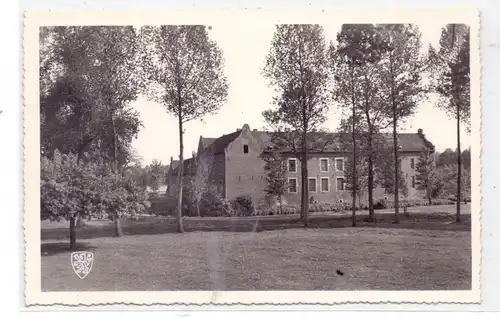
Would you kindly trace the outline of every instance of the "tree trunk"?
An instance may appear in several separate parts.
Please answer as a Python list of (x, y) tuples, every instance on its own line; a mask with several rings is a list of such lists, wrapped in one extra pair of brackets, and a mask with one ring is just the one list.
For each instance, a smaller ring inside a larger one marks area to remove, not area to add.
[(279, 209), (280, 215), (283, 215), (282, 204), (282, 196), (280, 195), (278, 195), (279, 205)]
[(460, 136), (460, 114), (458, 104), (457, 102), (457, 162), (458, 166), (457, 183), (457, 194), (456, 215), (456, 222), (460, 222), (461, 218), (461, 213), (460, 209), (461, 201), (461, 157)]
[(308, 185), (307, 180), (308, 176), (307, 163), (307, 145), (303, 152), (303, 155), (301, 161), (301, 168), (302, 192), (303, 196), (301, 206), (301, 213), (303, 217), (304, 226), (308, 228), (308, 208), (309, 204), (308, 195)]
[(352, 127), (352, 132), (353, 154), (352, 177), (352, 227), (356, 227), (356, 194), (358, 190), (356, 168), (357, 170), (356, 142), (355, 125), (356, 121), (355, 114), (355, 105), (353, 102), (352, 111), (353, 122)]
[(432, 204), (432, 200), (430, 196), (428, 198), (428, 203), (430, 207)]
[[(118, 170), (118, 166), (117, 155), (118, 151), (117, 138), (116, 127), (114, 115), (114, 110), (112, 110), (111, 113), (112, 136), (113, 149), (112, 150), (113, 164), (112, 162), (113, 168), (113, 172), (116, 174)], [(115, 234), (118, 238), (123, 236), (123, 231), (121, 227), (120, 217), (116, 211), (115, 224)]]
[(123, 231), (121, 226), (121, 222), (119, 218), (116, 218), (114, 222), (115, 226), (115, 236), (118, 237), (122, 237), (123, 235)]
[(76, 244), (76, 239), (75, 222), (75, 217), (72, 217), (71, 216), (69, 225), (70, 229), (70, 249), (71, 249), (75, 248)]
[(178, 198), (176, 218), (177, 226), (177, 233), (183, 233), (184, 231), (182, 220), (183, 200), (182, 195), (183, 197), (183, 174), (184, 176), (183, 153), (184, 146), (183, 143), (183, 131), (181, 107), (179, 106), (178, 122), (179, 126), (179, 145), (180, 149), (179, 160), (178, 185)]
[(394, 159), (395, 170), (394, 187), (394, 192), (395, 214), (395, 218), (394, 223), (398, 224), (400, 223), (399, 216), (399, 162), (398, 151), (397, 128), (397, 120), (396, 109), (393, 104), (393, 137)]
[(353, 154), (352, 177), (352, 227), (356, 227), (356, 193), (358, 190), (357, 175), (357, 171), (356, 136), (355, 132), (356, 125), (355, 127), (356, 121), (356, 114), (355, 110), (356, 106), (355, 100), (354, 85), (354, 65), (355, 64), (351, 63), (351, 91), (352, 97), (351, 95), (352, 101), (352, 134)]
[(198, 199), (196, 202), (197, 216), (200, 217), (201, 217), (199, 203)]
[(368, 199), (369, 221), (371, 222), (375, 222), (375, 213), (373, 201), (374, 176), (373, 157), (373, 147), (372, 143), (373, 133), (371, 129), (370, 129), (368, 137), (368, 193)]

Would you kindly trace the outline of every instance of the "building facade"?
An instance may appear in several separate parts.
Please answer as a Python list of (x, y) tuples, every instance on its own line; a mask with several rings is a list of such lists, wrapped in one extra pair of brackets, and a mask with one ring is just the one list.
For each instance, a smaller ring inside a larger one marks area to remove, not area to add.
[[(250, 196), (255, 204), (270, 200), (265, 191), (267, 183), (266, 179), (268, 172), (265, 168), (265, 163), (263, 156), (269, 149), (271, 145), (271, 133), (251, 129), (246, 123), (242, 128), (218, 138), (200, 138), (195, 162), (210, 163), (210, 171), (208, 182), (221, 196), (229, 200), (242, 196)], [(330, 202), (349, 201), (352, 195), (346, 188), (345, 182), (346, 154), (341, 152), (338, 145), (334, 145), (320, 152), (312, 152), (307, 164), (308, 170), (308, 180), (309, 198), (319, 202)], [(425, 192), (416, 188), (415, 178), (416, 174), (416, 166), (420, 153), (426, 149), (433, 152), (435, 147), (424, 136), (421, 129), (416, 133), (405, 133), (399, 134), (400, 153), (402, 172), (408, 186), (408, 198), (425, 198)], [(283, 150), (283, 156), (286, 162), (286, 179), (288, 183), (288, 189), (284, 196), (285, 203), (300, 203), (301, 191), (301, 161), (288, 150)], [(374, 189), (374, 198), (393, 198), (382, 188), (378, 187)], [(186, 175), (193, 174), (196, 170), (185, 169)], [(178, 174), (172, 174), (175, 183)], [(362, 200), (366, 199), (367, 194), (362, 194)], [(188, 163), (195, 159), (187, 159)]]

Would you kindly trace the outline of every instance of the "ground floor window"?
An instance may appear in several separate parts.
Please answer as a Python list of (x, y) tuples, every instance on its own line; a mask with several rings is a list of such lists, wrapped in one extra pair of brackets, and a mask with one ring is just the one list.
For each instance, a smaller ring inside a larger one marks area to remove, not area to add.
[(341, 178), (337, 178), (336, 181), (337, 190), (339, 191), (343, 191), (345, 190), (344, 179), (344, 178), (339, 177)]
[(315, 192), (317, 191), (317, 187), (316, 178), (309, 178), (308, 181), (308, 186), (309, 192)]
[(329, 179), (327, 178), (321, 178), (321, 191), (324, 192), (329, 192)]
[(288, 185), (289, 193), (297, 193), (297, 179), (295, 178), (289, 178), (288, 181)]

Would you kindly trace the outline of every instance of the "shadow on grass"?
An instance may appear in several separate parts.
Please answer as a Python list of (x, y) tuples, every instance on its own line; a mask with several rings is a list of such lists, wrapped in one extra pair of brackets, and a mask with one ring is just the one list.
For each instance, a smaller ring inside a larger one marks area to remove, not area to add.
[[(185, 218), (183, 221), (185, 232), (203, 231), (207, 232), (214, 231), (237, 232), (256, 232), (300, 228), (304, 227), (303, 223), (298, 220), (298, 216), (275, 216), (262, 218), (254, 217), (230, 218)], [(366, 221), (366, 215), (357, 216), (357, 228), (399, 228), (429, 230), (471, 231), (470, 216), (463, 216), (462, 222), (455, 224), (453, 215), (443, 213), (417, 214), (406, 216), (401, 213), (399, 225), (393, 223), (394, 213), (381, 213), (376, 215), (376, 223)], [(131, 220), (123, 220), (122, 225), (124, 235), (147, 235), (171, 233), (176, 233), (176, 224), (175, 219), (167, 218), (151, 218), (137, 221)], [(346, 215), (310, 216), (308, 228), (337, 228), (352, 227), (351, 215)], [(114, 236), (115, 232), (114, 225), (109, 225), (97, 227), (87, 226), (77, 229), (77, 239), (85, 239)], [(64, 228), (53, 228), (51, 229), (42, 229), (41, 240), (55, 239), (62, 240), (68, 239), (68, 230)]]
[(69, 246), (69, 242), (58, 242), (54, 243), (41, 243), (41, 255), (44, 256), (49, 256), (58, 254), (63, 253), (70, 253), (76, 251), (80, 251), (84, 250), (86, 251), (95, 249), (95, 247), (89, 244), (85, 243), (79, 243), (77, 242), (74, 248), (70, 248)]

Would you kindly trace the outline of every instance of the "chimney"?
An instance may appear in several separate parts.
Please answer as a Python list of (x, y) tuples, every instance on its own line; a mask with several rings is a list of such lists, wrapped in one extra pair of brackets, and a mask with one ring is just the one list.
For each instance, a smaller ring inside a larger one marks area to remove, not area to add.
[(173, 156), (171, 156), (170, 159), (170, 164), (172, 164), (173, 160)]

